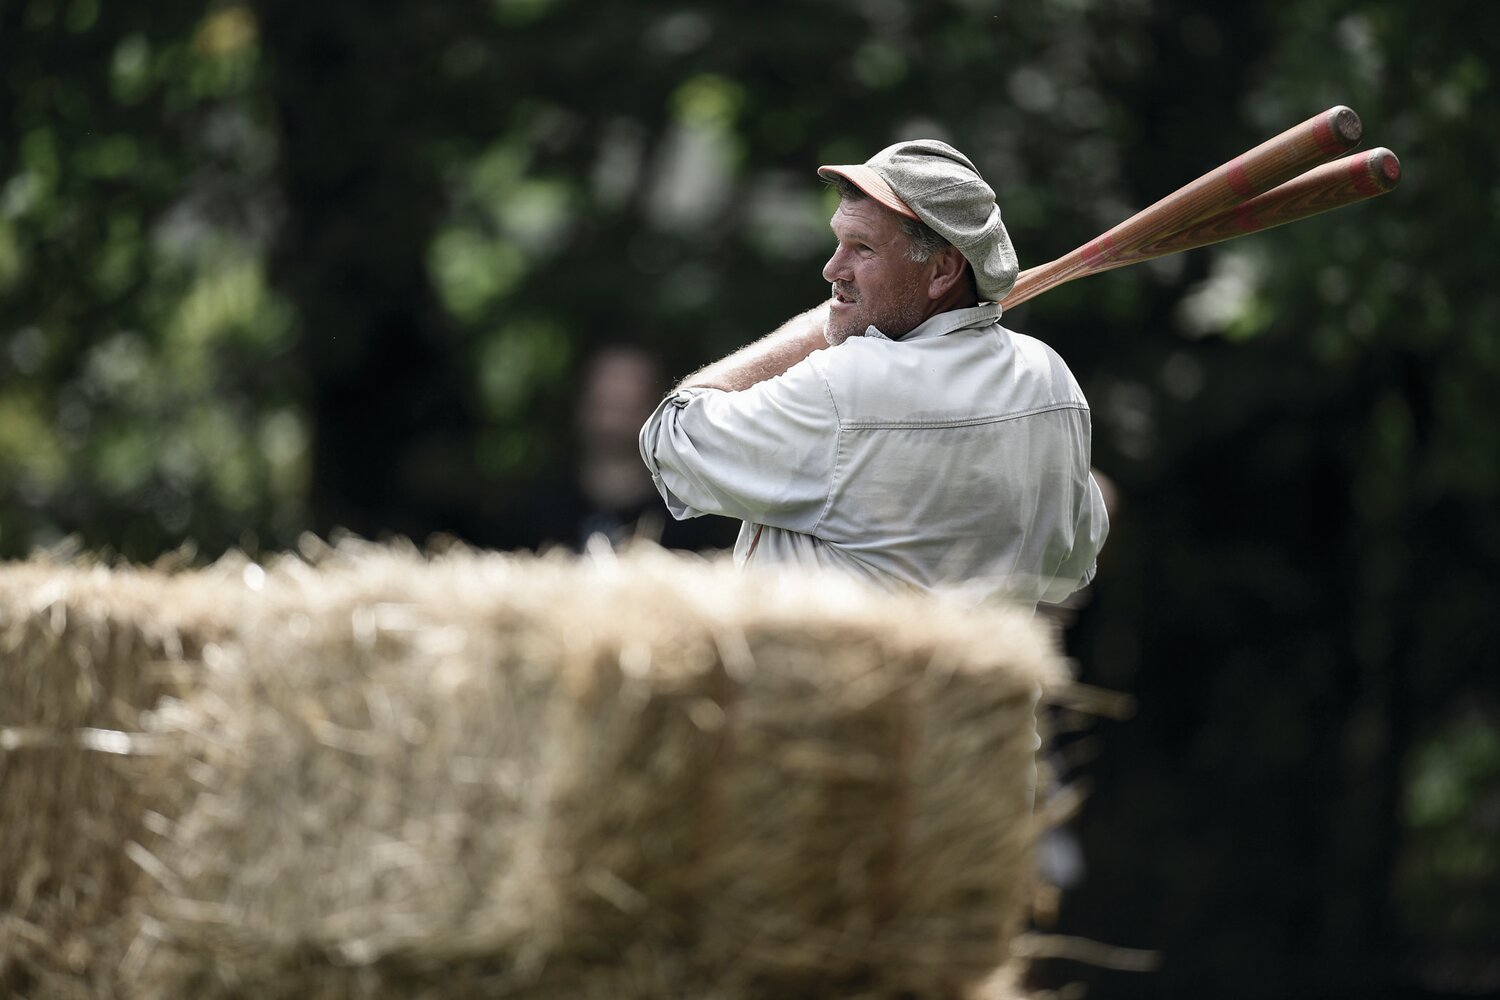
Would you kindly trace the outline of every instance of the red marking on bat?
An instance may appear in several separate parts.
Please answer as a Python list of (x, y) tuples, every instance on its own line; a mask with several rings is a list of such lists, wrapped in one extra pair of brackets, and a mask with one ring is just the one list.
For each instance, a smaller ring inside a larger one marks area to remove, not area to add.
[(1246, 175), (1243, 154), (1226, 165), (1224, 177), (1230, 189), (1242, 198), (1251, 198), (1257, 193), (1254, 187)]
[(1372, 167), (1376, 166), (1369, 155), (1355, 160), (1350, 166), (1349, 171), (1356, 192), (1362, 195), (1373, 195), (1382, 193), (1383, 189), (1372, 175)]
[(1104, 234), (1092, 241), (1083, 248), (1083, 256), (1086, 267), (1094, 267), (1111, 258), (1114, 254), (1116, 249), (1108, 234)]
[(1401, 168), (1398, 160), (1394, 155), (1384, 157), (1381, 166), (1382, 171), (1387, 180), (1393, 184), (1399, 181), (1401, 176)]
[(1254, 208), (1246, 203), (1235, 207), (1233, 211), (1233, 218), (1235, 223), (1243, 233), (1255, 232), (1261, 228), (1260, 220)]

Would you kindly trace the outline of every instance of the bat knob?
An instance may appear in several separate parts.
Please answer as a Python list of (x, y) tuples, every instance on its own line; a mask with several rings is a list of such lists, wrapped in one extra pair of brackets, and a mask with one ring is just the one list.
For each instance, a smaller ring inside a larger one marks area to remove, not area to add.
[(1336, 135), (1350, 147), (1359, 142), (1362, 135), (1362, 123), (1358, 115), (1350, 108), (1346, 106), (1337, 106), (1331, 110), (1330, 124)]
[(1387, 149), (1380, 165), (1380, 170), (1389, 184), (1393, 186), (1401, 179), (1401, 168), (1398, 157)]

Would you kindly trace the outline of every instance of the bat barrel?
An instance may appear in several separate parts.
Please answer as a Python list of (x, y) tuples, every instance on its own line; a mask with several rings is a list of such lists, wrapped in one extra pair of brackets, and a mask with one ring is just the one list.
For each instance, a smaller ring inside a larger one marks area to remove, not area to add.
[(1401, 180), (1401, 167), (1397, 156), (1388, 148), (1378, 147), (1367, 152), (1353, 155), (1313, 168), (1300, 176), (1218, 215), (1202, 221), (1110, 262), (1110, 268), (1200, 247), (1271, 228), (1359, 202), (1392, 190)]
[(1205, 174), (1065, 256), (1021, 273), (1002, 305), (1008, 308), (1067, 281), (1143, 259), (1141, 250), (1210, 219), (1303, 173), (1311, 166), (1325, 162), (1351, 149), (1362, 136), (1362, 122), (1353, 110), (1341, 104), (1312, 117)]

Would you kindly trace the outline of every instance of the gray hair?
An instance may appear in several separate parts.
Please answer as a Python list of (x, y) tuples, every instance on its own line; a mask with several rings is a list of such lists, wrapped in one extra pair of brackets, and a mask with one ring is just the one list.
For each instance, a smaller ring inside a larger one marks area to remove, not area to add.
[[(897, 214), (903, 233), (909, 237), (910, 243), (906, 255), (911, 261), (924, 264), (934, 254), (949, 248), (953, 244), (921, 221)], [(835, 175), (829, 179), (842, 199), (854, 202), (870, 199), (868, 194), (843, 176)]]

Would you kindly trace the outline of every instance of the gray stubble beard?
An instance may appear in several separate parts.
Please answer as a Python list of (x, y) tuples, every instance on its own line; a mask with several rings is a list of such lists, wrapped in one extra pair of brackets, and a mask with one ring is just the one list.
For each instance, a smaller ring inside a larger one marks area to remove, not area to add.
[(829, 321), (825, 328), (825, 338), (831, 346), (836, 346), (853, 336), (864, 336), (869, 326), (874, 326), (883, 334), (893, 340), (899, 340), (918, 326), (924, 320), (925, 302), (918, 294), (921, 282), (919, 276), (913, 275), (903, 303), (906, 307), (887, 317), (873, 317), (860, 324), (856, 319), (852, 329), (834, 328), (834, 316), (830, 312)]

